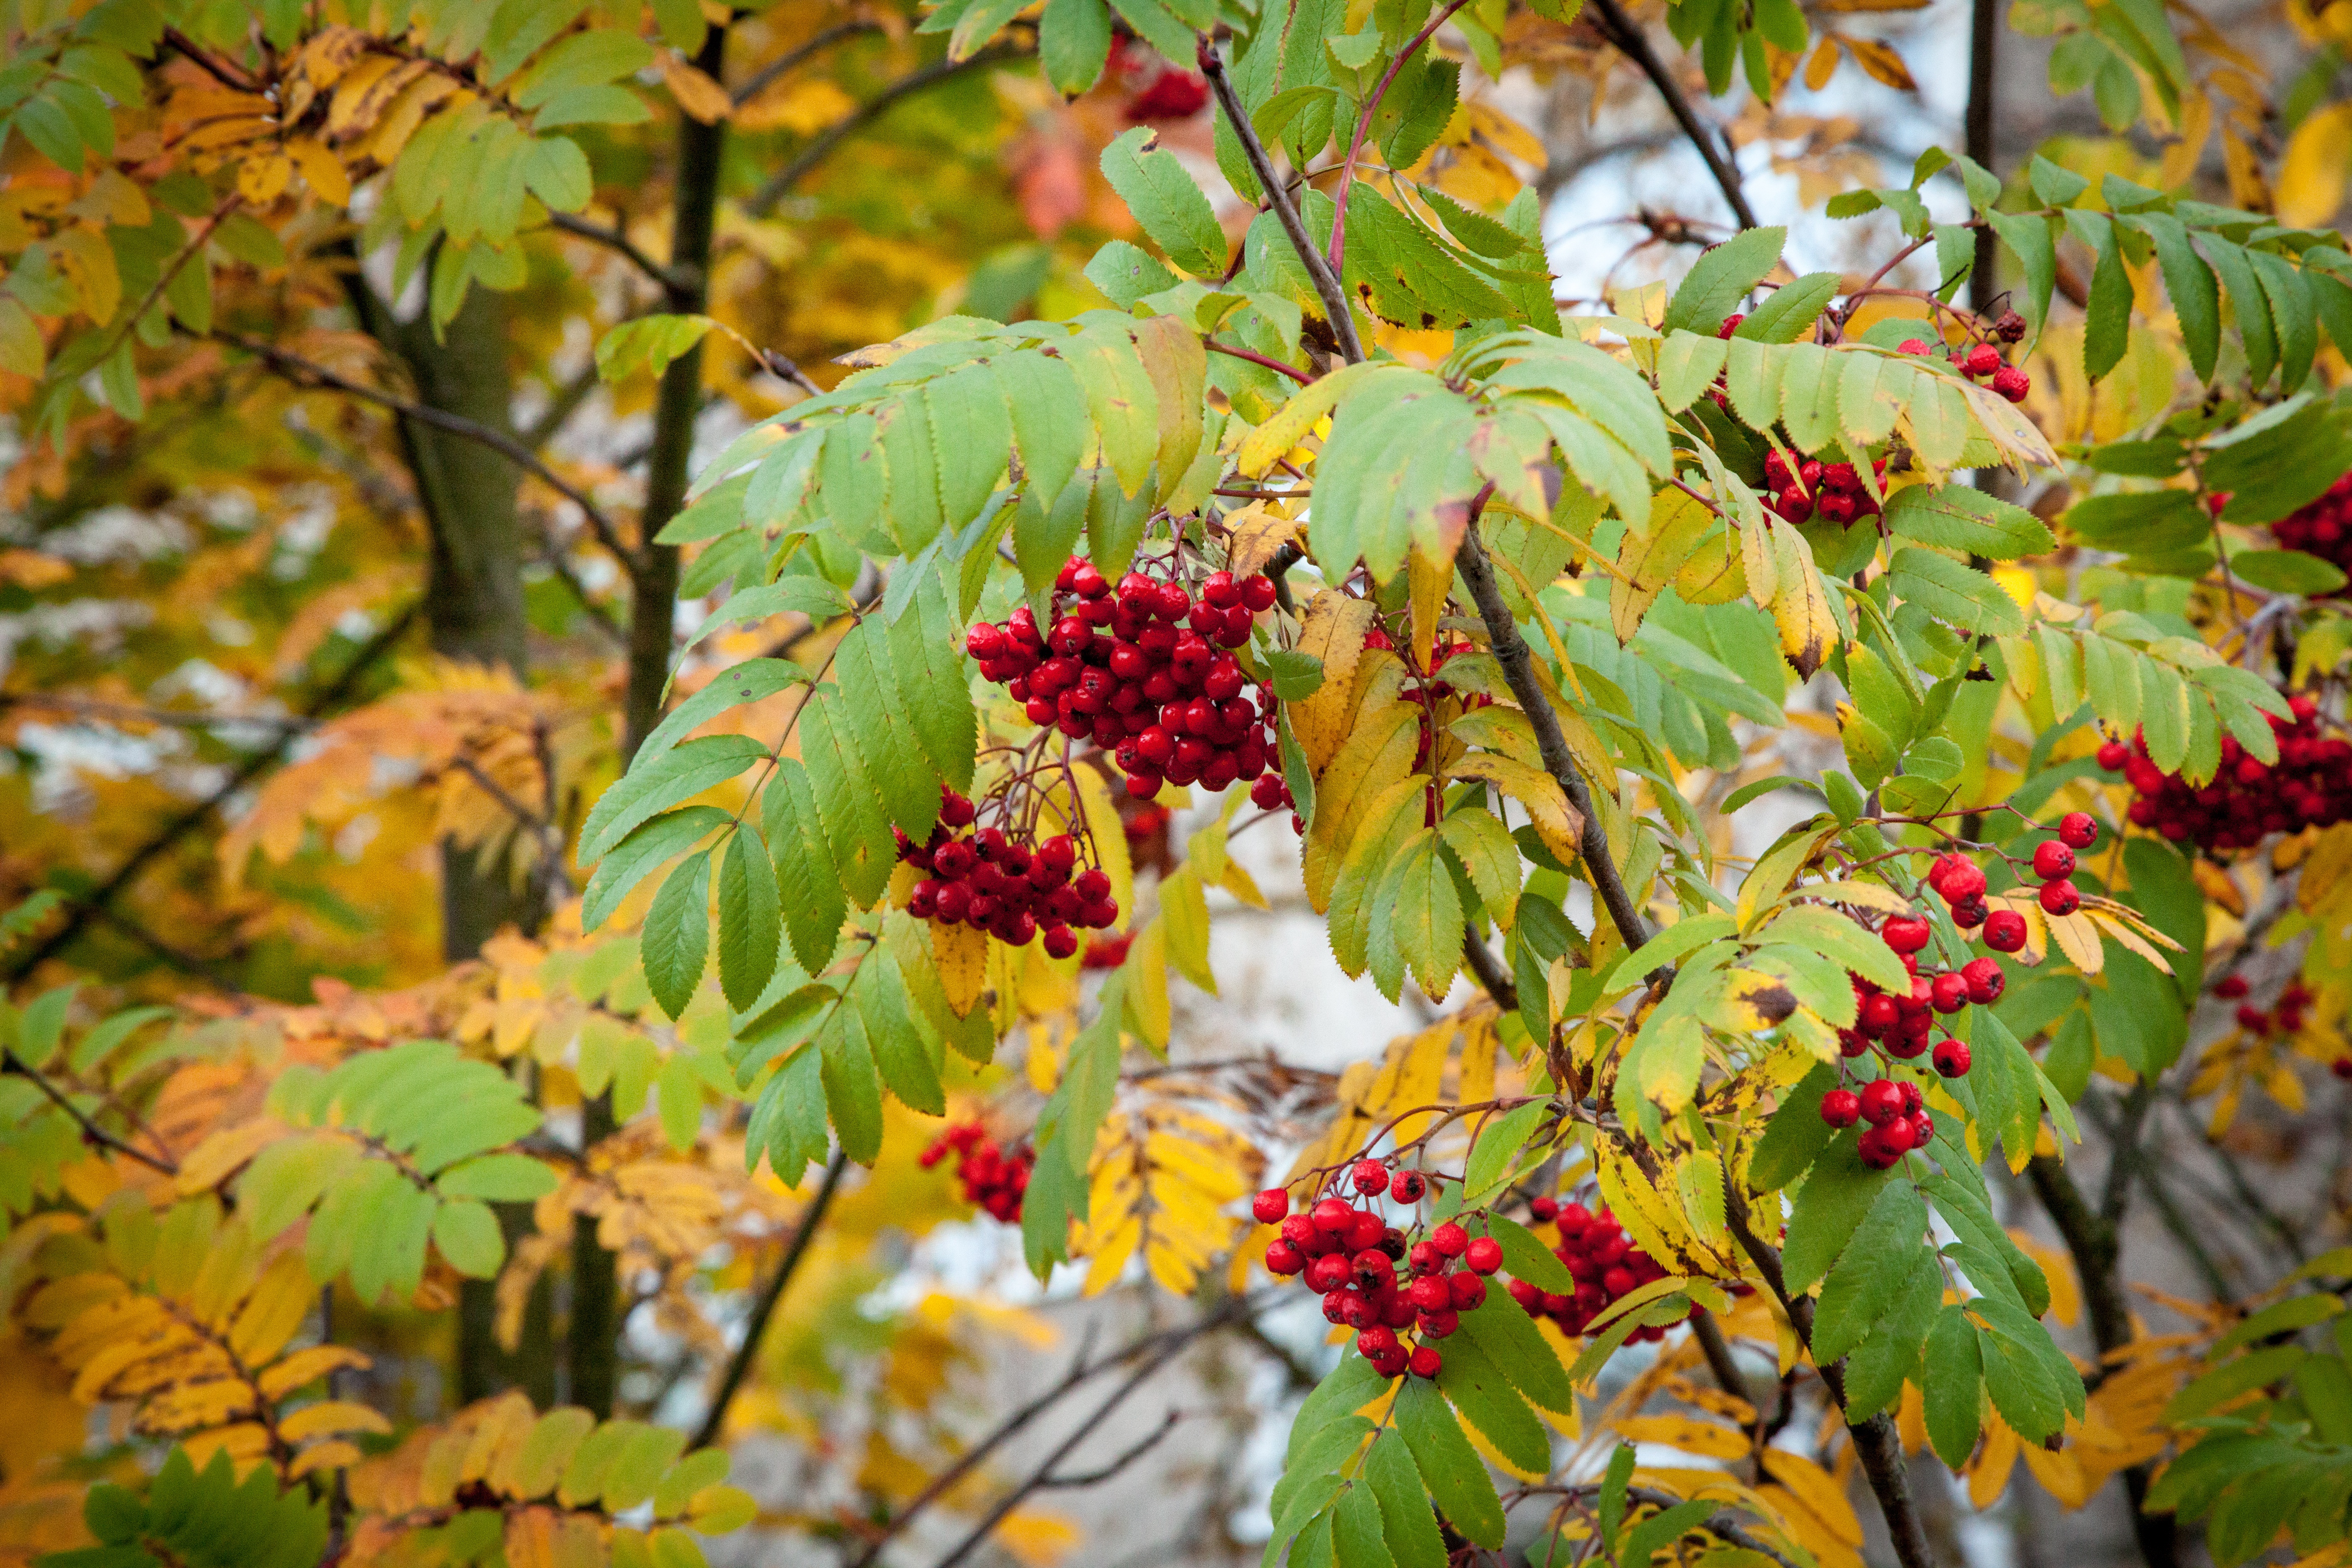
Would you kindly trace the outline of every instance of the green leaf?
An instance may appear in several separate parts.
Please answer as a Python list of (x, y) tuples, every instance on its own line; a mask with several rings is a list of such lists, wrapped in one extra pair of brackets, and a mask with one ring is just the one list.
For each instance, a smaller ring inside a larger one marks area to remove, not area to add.
[(1801, 276), (1771, 290), (1733, 331), (1734, 338), (1784, 344), (1797, 342), (1809, 332), (1843, 284), (1842, 275), (1834, 272), (1815, 272)]
[(1738, 304), (1777, 265), (1787, 238), (1786, 227), (1768, 226), (1750, 229), (1704, 252), (1667, 302), (1661, 330), (1714, 332)]
[(2218, 353), (2220, 324), (2218, 287), (2211, 268), (2197, 253), (2181, 221), (2169, 214), (2140, 213), (2123, 220), (2153, 238), (2168, 296), (2175, 312), (2194, 373), (2200, 382), (2209, 382), (2213, 375)]
[(1859, 1344), (1907, 1284), (1910, 1271), (1896, 1261), (1924, 1251), (1928, 1213), (1916, 1188), (1906, 1181), (1886, 1182), (1824, 1281), (1815, 1316), (1811, 1349), (1817, 1362), (1836, 1360)]
[(541, 1161), (524, 1153), (496, 1152), (479, 1155), (446, 1168), (435, 1176), (435, 1185), (446, 1199), (469, 1198), (498, 1202), (530, 1202), (553, 1191), (560, 1184), (556, 1173)]
[(2025, 510), (1962, 482), (1933, 486), (1915, 485), (1899, 490), (1888, 500), (1883, 515), (1894, 533), (1930, 545), (2007, 561), (2043, 553), (2054, 548), (2055, 539), (2040, 519)]
[(1988, 574), (1922, 548), (1906, 547), (1895, 552), (1887, 574), (1896, 595), (1967, 633), (1996, 636), (2017, 636), (2024, 630), (2024, 617), (2014, 601)]
[(1377, 1500), (1381, 1515), (1385, 1542), (1397, 1568), (1444, 1568), (1449, 1560), (1423, 1479), (1402, 1435), (1391, 1428), (1378, 1436), (1366, 1456), (1361, 1477)]
[(1885, 1173), (1866, 1170), (1853, 1152), (1856, 1134), (1850, 1129), (1838, 1133), (1798, 1190), (1788, 1226), (1782, 1259), (1786, 1286), (1792, 1294), (1804, 1291), (1828, 1273), (1864, 1219), (1871, 1212), (1885, 1182)]
[(2026, 282), (2021, 310), (2037, 336), (2046, 320), (2056, 280), (2056, 257), (2051, 220), (2039, 216), (2005, 214), (1995, 211), (1985, 216), (1999, 238), (2018, 259)]
[(1475, 1343), (1533, 1405), (1564, 1415), (1576, 1410), (1574, 1387), (1558, 1356), (1525, 1311), (1500, 1290), (1491, 1290), (1484, 1306), (1460, 1315), (1460, 1333)]
[(1099, 163), (1103, 174), (1145, 231), (1177, 266), (1199, 277), (1213, 279), (1224, 274), (1229, 250), (1209, 201), (1174, 155), (1159, 147), (1156, 132), (1139, 126), (1123, 134), (1106, 147)]
[(486, 1204), (469, 1199), (441, 1204), (432, 1220), (432, 1239), (445, 1259), (461, 1275), (486, 1279), (496, 1276), (505, 1258), (504, 1238), (495, 1215)]
[(1495, 1486), (1485, 1466), (1436, 1388), (1422, 1379), (1408, 1378), (1399, 1390), (1394, 1409), (1396, 1421), (1432, 1498), (1450, 1523), (1463, 1535), (1482, 1545), (1499, 1549), (1504, 1540), (1505, 1521)]
[(2029, 182), (2035, 195), (2047, 205), (2063, 208), (2069, 205), (2089, 187), (2087, 179), (2037, 154), (2029, 164)]
[(1324, 679), (1324, 668), (1321, 660), (1313, 655), (1295, 650), (1276, 648), (1268, 650), (1264, 657), (1275, 695), (1285, 701), (1301, 701), (1321, 689)]
[(1457, 1335), (1442, 1345), (1443, 1363), (1436, 1384), (1460, 1412), (1506, 1458), (1521, 1468), (1541, 1472), (1549, 1468), (1550, 1447), (1543, 1427), (1512, 1384), (1475, 1342)]
[(1049, 83), (1067, 98), (1088, 90), (1099, 78), (1108, 58), (1112, 34), (1108, 7), (1100, 0), (1047, 0), (1039, 32), (1040, 54)]
[(1504, 1248), (1506, 1271), (1514, 1278), (1523, 1279), (1551, 1294), (1571, 1294), (1577, 1283), (1559, 1258), (1528, 1229), (1500, 1214), (1488, 1215), (1488, 1232)]
[(719, 953), (721, 985), (731, 1007), (749, 1009), (766, 989), (774, 971), (782, 942), (780, 896), (773, 861), (755, 829), (744, 825), (733, 835), (721, 865), (719, 881)]
[(594, 359), (600, 378), (609, 384), (637, 374), (659, 376), (668, 365), (696, 345), (718, 324), (711, 318), (697, 314), (656, 314), (624, 321), (608, 331), (595, 345)]
[(1822, 1096), (1840, 1084), (1837, 1069), (1822, 1063), (1784, 1095), (1750, 1158), (1748, 1179), (1758, 1192), (1769, 1192), (1787, 1187), (1806, 1173), (1837, 1131), (1822, 1120), (1819, 1109)]
[(675, 1020), (685, 1011), (702, 978), (708, 962), (709, 929), (709, 850), (696, 853), (672, 871), (648, 910), (641, 939), (642, 958), (648, 988), (667, 1016)]
[(1979, 1431), (1982, 1373), (1978, 1331), (1958, 1304), (1942, 1306), (1925, 1346), (1923, 1386), (1926, 1430), (1937, 1456), (1956, 1472), (1962, 1468), (1974, 1450)]
[(2284, 1344), (2261, 1350), (2226, 1363), (2195, 1379), (2170, 1400), (2158, 1419), (2168, 1426), (2190, 1420), (2245, 1393), (2282, 1380), (2294, 1373), (2309, 1352), (2295, 1344)]
[(746, 735), (721, 735), (686, 742), (641, 766), (634, 766), (600, 796), (581, 829), (578, 857), (583, 865), (600, 860), (635, 829), (653, 816), (742, 773), (769, 754), (767, 746)]
[(1382, 885), (1389, 900), (1374, 912), (1376, 922), (1384, 910), (1402, 954), (1426, 994), (1443, 995), (1462, 966), (1465, 919), (1457, 889), (1440, 855), (1437, 835), (1423, 828), (1402, 848)]
[(2089, 289), (2084, 342), (2084, 371), (2094, 383), (2105, 377), (2120, 362), (2127, 345), (2133, 292), (2114, 225), (2105, 222)]
[(2336, 594), (2346, 586), (2347, 577), (2343, 570), (2331, 562), (2298, 550), (2242, 551), (2229, 557), (2230, 571), (2237, 577), (2255, 586), (2273, 592), (2315, 596)]
[(847, 910), (806, 773), (796, 759), (784, 759), (763, 792), (763, 822), (766, 838), (775, 858), (782, 914), (794, 956), (806, 973), (820, 974), (831, 963)]
[(2079, 1377), (2040, 1322), (1998, 1295), (1979, 1296), (1967, 1304), (1969, 1311), (1981, 1319), (1985, 1331), (1979, 1342), (1986, 1385), (1996, 1409), (2020, 1436), (2035, 1443), (2062, 1431), (2066, 1415), (2082, 1410), (2083, 1393)]

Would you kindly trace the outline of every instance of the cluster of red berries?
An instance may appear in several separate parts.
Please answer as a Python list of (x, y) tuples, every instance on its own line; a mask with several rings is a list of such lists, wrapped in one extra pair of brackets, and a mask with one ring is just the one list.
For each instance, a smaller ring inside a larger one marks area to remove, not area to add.
[[(2001, 349), (1991, 342), (1979, 342), (1964, 349), (1956, 347), (1945, 350), (1945, 357), (1970, 379), (1987, 383), (1993, 393), (2014, 404), (2021, 403), (2031, 391), (2031, 378), (2021, 368), (2006, 363)], [(1993, 328), (1994, 335), (2012, 343), (2018, 341), (2026, 330), (2024, 321), (2014, 312), (2005, 312)], [(1904, 340), (1898, 346), (1900, 353), (1922, 357), (1931, 353), (1931, 345), (1923, 339)]]
[[(1764, 464), (1764, 480), (1772, 492), (1771, 507), (1784, 520), (1794, 524), (1818, 519), (1842, 526), (1880, 513), (1880, 503), (1871, 495), (1853, 463), (1823, 464), (1812, 458), (1802, 459), (1792, 472), (1783, 454), (1776, 449), (1767, 455)], [(1882, 458), (1873, 464), (1874, 474), (1883, 478), (1887, 462)]]
[[(2282, 991), (2273, 1008), (2266, 1010), (2242, 1001), (2250, 988), (2243, 976), (2230, 973), (2214, 984), (2212, 993), (2219, 999), (2240, 1002), (2233, 1016), (2240, 1027), (2261, 1037), (2290, 1037), (2299, 1033), (2304, 1026), (2305, 1011), (2316, 996), (2299, 978), (2289, 982)], [(2352, 1053), (2336, 1058), (2329, 1064), (2331, 1072), (2340, 1079), (2352, 1079)]]
[[(1196, 597), (1182, 584), (1129, 571), (1115, 587), (1085, 558), (1073, 556), (1056, 575), (1051, 628), (1042, 634), (1028, 605), (1018, 606), (1003, 625), (981, 622), (968, 629), (964, 646), (989, 679), (1003, 685), (1034, 721), (1110, 750), (1133, 798), (1150, 800), (1167, 783), (1221, 790), (1240, 779), (1264, 783), (1276, 750), (1272, 690), (1251, 681), (1229, 650), (1248, 641), (1255, 614), (1275, 604), (1275, 584), (1262, 574), (1241, 579), (1223, 571), (1207, 574)], [(1261, 805), (1287, 799), (1277, 771), (1271, 784), (1252, 793)]]
[(926, 1170), (935, 1166), (951, 1152), (957, 1158), (957, 1173), (964, 1200), (981, 1207), (1002, 1223), (1018, 1223), (1035, 1158), (1034, 1150), (1024, 1142), (1008, 1152), (988, 1135), (981, 1122), (953, 1124), (939, 1135), (920, 1154), (919, 1163)]
[[(1631, 1241), (1606, 1206), (1592, 1214), (1578, 1202), (1562, 1205), (1548, 1196), (1530, 1200), (1530, 1215), (1537, 1224), (1556, 1223), (1559, 1242), (1552, 1250), (1576, 1281), (1573, 1294), (1547, 1293), (1528, 1280), (1513, 1279), (1507, 1288), (1513, 1300), (1530, 1316), (1549, 1318), (1569, 1336), (1581, 1335), (1591, 1322), (1622, 1297), (1667, 1275), (1666, 1268)], [(1635, 1329), (1628, 1339), (1637, 1342), (1660, 1341), (1672, 1324), (1652, 1324)]]
[(2337, 478), (2320, 497), (2270, 525), (2273, 536), (2279, 545), (2318, 556), (2348, 572), (2352, 572), (2352, 472)]
[(1406, 1205), (1418, 1205), (1429, 1189), (1425, 1176), (1367, 1157), (1349, 1168), (1348, 1181), (1359, 1203), (1333, 1194), (1294, 1215), (1286, 1188), (1269, 1188), (1255, 1195), (1251, 1212), (1260, 1224), (1280, 1226), (1280, 1235), (1265, 1250), (1265, 1266), (1278, 1278), (1299, 1277), (1322, 1297), (1326, 1320), (1357, 1330), (1356, 1348), (1383, 1375), (1435, 1378), (1443, 1368), (1443, 1355), (1436, 1343), (1456, 1331), (1460, 1313), (1483, 1306), (1489, 1290), (1486, 1280), (1502, 1266), (1502, 1248), (1490, 1236), (1475, 1237), (1456, 1220), (1438, 1224), (1423, 1241), (1412, 1242), (1373, 1205), (1384, 1195)]
[(1098, 868), (1077, 868), (1076, 846), (1067, 835), (1056, 835), (1031, 847), (992, 826), (969, 832), (976, 814), (972, 801), (943, 786), (940, 819), (929, 839), (919, 846), (898, 832), (899, 858), (930, 875), (916, 884), (905, 907), (915, 919), (971, 925), (1013, 947), (1025, 946), (1043, 931), (1045, 950), (1053, 959), (1067, 958), (1079, 950), (1076, 930), (1110, 928), (1119, 914), (1108, 875)]
[(1129, 122), (1143, 123), (1189, 119), (1205, 105), (1210, 91), (1204, 76), (1173, 64), (1146, 46), (1127, 37), (1113, 37), (1108, 70), (1129, 96), (1123, 111)]
[(2352, 818), (2352, 741), (2319, 734), (2317, 703), (2306, 693), (2289, 698), (2290, 717), (2268, 716), (2277, 741), (2277, 762), (2268, 764), (2246, 752), (2234, 737), (2222, 738), (2221, 765), (2213, 780), (2200, 788), (2154, 763), (2142, 736), (2129, 744), (2111, 740), (2101, 746), (2096, 758), (2105, 770), (2121, 773), (2137, 795), (2126, 810), (2130, 821), (2174, 841), (2189, 841), (2210, 852), (2250, 848), (2271, 833), (2294, 833), (2308, 826), (2329, 826)]
[[(1828, 1124), (1843, 1129), (1862, 1121), (1869, 1122), (1856, 1147), (1864, 1164), (1874, 1169), (1888, 1169), (1906, 1152), (1926, 1146), (1935, 1135), (1934, 1122), (1924, 1108), (1924, 1098), (1916, 1082), (1882, 1077), (1864, 1083), (1858, 1091), (1841, 1088), (1826, 1093), (1820, 1112)], [(1946, 1042), (1963, 1051), (1967, 1048), (1955, 1040)]]

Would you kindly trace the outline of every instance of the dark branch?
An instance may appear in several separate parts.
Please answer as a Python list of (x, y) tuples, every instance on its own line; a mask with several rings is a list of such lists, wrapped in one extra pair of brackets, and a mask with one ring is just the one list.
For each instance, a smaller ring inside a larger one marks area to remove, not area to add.
[(1079, 1489), (1094, 1486), (1115, 1477), (1156, 1447), (1180, 1425), (1184, 1416), (1181, 1411), (1171, 1409), (1158, 1426), (1112, 1461), (1092, 1470), (1067, 1475), (1051, 1475), (1036, 1483), (1038, 1489)]
[(824, 30), (758, 69), (730, 94), (733, 106), (740, 108), (776, 80), (825, 48), (849, 38), (882, 31), (877, 24), (866, 21), (844, 22)]
[(775, 1271), (762, 1288), (746, 1322), (744, 1337), (711, 1399), (709, 1408), (688, 1445), (689, 1449), (706, 1447), (722, 1436), (727, 1413), (748, 1373), (774, 1310), (806, 1255), (848, 1163), (845, 1152), (837, 1150), (829, 1161), (820, 1184), (800, 1221)]
[(1203, 346), (1209, 351), (1243, 360), (1285, 375), (1303, 384), (1311, 384), (1314, 377), (1285, 363), (1254, 352), (1220, 343), (1209, 337), (1203, 336)]
[[(155, 859), (205, 820), (216, 807), (278, 762), (299, 730), (289, 730), (274, 744), (251, 755), (213, 793), (182, 811), (122, 862), (116, 871), (91, 890), (70, 900), (70, 913), (53, 931), (10, 963), (0, 984), (15, 981), (70, 943), (111, 900)], [(395, 645), (422, 610), (421, 605), (413, 604), (359, 650), (339, 676), (303, 707), (303, 720), (316, 719), (353, 689), (362, 677)]]
[(1361, 363), (1364, 354), (1346, 293), (1324, 255), (1308, 234), (1237, 93), (1225, 74), (1223, 58), (1213, 41), (1203, 37), (1196, 61), (1215, 95), (1222, 112), (1242, 145), (1253, 171), (1294, 250), (1310, 277), (1343, 356), (1349, 363)]
[(85, 1144), (109, 1150), (135, 1160), (163, 1175), (177, 1175), (178, 1167), (173, 1161), (154, 1157), (101, 1128), (70, 1100), (65, 1093), (17, 1057), (12, 1049), (0, 1050), (0, 1073), (25, 1078), (79, 1126)]
[(1701, 155), (1742, 229), (1757, 227), (1757, 220), (1744, 193), (1739, 174), (1716, 142), (1715, 135), (1697, 118), (1689, 101), (1651, 45), (1643, 29), (1626, 14), (1616, 0), (1594, 0), (1595, 23), (1605, 39), (1635, 64), (1650, 80), (1689, 142)]
[(599, 540), (628, 573), (635, 571), (635, 555), (623, 542), (614, 524), (587, 495), (560, 477), (521, 441), (475, 421), (364, 384), (263, 340), (233, 331), (215, 334), (262, 358), (299, 384), (342, 392), (494, 450), (581, 508)]
[(788, 163), (769, 179), (744, 205), (745, 213), (753, 217), (764, 217), (842, 143), (867, 127), (904, 99), (971, 70), (1034, 54), (1032, 47), (1006, 42), (984, 49), (961, 61), (942, 59), (915, 71), (889, 85), (845, 119), (819, 134)]
[(617, 223), (608, 228), (574, 215), (558, 212), (550, 214), (551, 226), (565, 233), (595, 243), (622, 255), (654, 282), (667, 289), (684, 286), (679, 269), (658, 262), (631, 241)]
[[(1649, 940), (1646, 924), (1622, 879), (1585, 780), (1576, 765), (1557, 717), (1534, 673), (1532, 656), (1497, 585), (1479, 537), (1474, 507), (1473, 525), (1465, 532), (1455, 561), (1487, 630), (1491, 647), (1513, 692), (1535, 730), (1543, 763), (1583, 819), (1579, 847), (1585, 869), (1628, 951), (1637, 951)], [(1670, 977), (1672, 971), (1661, 968), (1649, 976), (1654, 982)]]
[(1518, 999), (1514, 980), (1475, 931), (1468, 931), (1465, 938), (1465, 953), (1466, 963), (1480, 984), (1504, 1013), (1517, 1009)]

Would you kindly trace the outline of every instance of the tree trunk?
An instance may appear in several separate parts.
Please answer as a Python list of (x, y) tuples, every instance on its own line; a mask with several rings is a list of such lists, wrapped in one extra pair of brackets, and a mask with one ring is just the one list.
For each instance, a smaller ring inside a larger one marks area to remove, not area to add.
[[(633, 565), (624, 757), (626, 762), (658, 721), (674, 647), (679, 562), (677, 549), (652, 542), (680, 508), (688, 487), (697, 417), (701, 401), (701, 348), (698, 345), (667, 366), (659, 384), (636, 558)], [(621, 1325), (614, 1257), (600, 1246), (592, 1227), (581, 1224), (574, 1231), (567, 1346), (569, 1401), (607, 1418), (613, 1407)], [(708, 273), (725, 133), (724, 121), (709, 125), (681, 115), (667, 307), (673, 313), (699, 313), (708, 306)], [(583, 1104), (583, 1149), (591, 1147), (614, 1129), (608, 1095)], [(712, 79), (723, 81), (727, 28), (711, 26), (694, 63)]]

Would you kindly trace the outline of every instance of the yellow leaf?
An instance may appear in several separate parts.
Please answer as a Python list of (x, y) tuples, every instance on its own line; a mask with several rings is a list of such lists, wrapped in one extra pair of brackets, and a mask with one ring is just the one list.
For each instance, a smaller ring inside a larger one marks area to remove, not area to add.
[(1065, 1519), (1040, 1510), (1024, 1508), (1015, 1510), (997, 1524), (993, 1532), (998, 1544), (1025, 1568), (1051, 1568), (1082, 1538), (1076, 1527)]
[(1260, 574), (1284, 547), (1298, 541), (1300, 531), (1297, 522), (1262, 500), (1253, 501), (1225, 520), (1228, 555), (1227, 567), (1237, 578)]
[(275, 1359), (307, 1320), (316, 1298), (306, 1264), (298, 1252), (288, 1251), (272, 1262), (250, 1292), (228, 1331), (229, 1349), (247, 1365), (259, 1365)]
[(265, 1117), (213, 1133), (183, 1161), (173, 1184), (182, 1195), (192, 1195), (215, 1188), (268, 1145), (286, 1134), (284, 1127), (272, 1119)]
[(350, 177), (340, 159), (320, 141), (302, 139), (288, 143), (287, 151), (307, 183), (321, 200), (338, 207), (349, 204), (352, 189)]
[(1680, 1415), (1628, 1417), (1613, 1424), (1618, 1435), (1631, 1442), (1661, 1444), (1694, 1455), (1722, 1459), (1743, 1459), (1751, 1452), (1748, 1436), (1737, 1429)]
[(57, 258), (79, 295), (85, 312), (97, 323), (111, 321), (121, 300), (121, 287), (114, 253), (103, 235), (89, 226), (77, 226), (60, 230), (50, 239)]
[(1319, 773), (1345, 743), (1356, 706), (1355, 675), (1363, 653), (1363, 637), (1372, 624), (1374, 605), (1328, 588), (1318, 592), (1307, 606), (1297, 649), (1321, 659), (1325, 679), (1310, 697), (1286, 705), (1293, 729), (1311, 767)]
[(2045, 916), (2050, 936), (2065, 958), (2085, 975), (2098, 973), (2104, 966), (2104, 948), (2097, 925), (2084, 912), (2061, 916)]
[(1979, 1510), (1990, 1508), (2005, 1490), (2019, 1451), (2019, 1438), (1996, 1414), (1986, 1415), (1982, 1441), (1965, 1469), (1971, 1503)]
[(959, 922), (930, 921), (932, 955), (947, 1001), (959, 1017), (970, 1016), (986, 988), (989, 938), (985, 931)]
[(364, 1369), (372, 1364), (370, 1358), (357, 1351), (342, 1346), (327, 1344), (299, 1349), (261, 1372), (255, 1381), (266, 1398), (281, 1399), (292, 1392), (335, 1371), (346, 1369)]
[(2352, 103), (2335, 103), (2311, 112), (2296, 128), (2288, 141), (2276, 179), (2275, 200), (2279, 222), (2294, 227), (2315, 227), (2328, 223), (2341, 207), (2352, 165)]
[(1543, 843), (1562, 864), (1572, 864), (1580, 855), (1584, 818), (1569, 801), (1558, 781), (1534, 768), (1492, 752), (1473, 752), (1457, 761), (1451, 771), (1458, 777), (1484, 779), (1522, 804)]
[(1805, 84), (1809, 89), (1818, 91), (1829, 83), (1835, 70), (1839, 51), (1833, 37), (1825, 37), (1815, 48), (1807, 63), (1804, 73)]
[(346, 1468), (360, 1463), (363, 1456), (359, 1448), (351, 1442), (338, 1438), (313, 1445), (297, 1457), (288, 1469), (289, 1479), (297, 1479), (320, 1470)]
[(1836, 37), (1864, 71), (1881, 83), (1903, 91), (1916, 91), (1916, 84), (1900, 56), (1884, 42), (1841, 34)]
[(383, 1433), (391, 1431), (390, 1420), (369, 1405), (349, 1401), (327, 1401), (303, 1407), (283, 1417), (278, 1424), (280, 1433), (290, 1441), (300, 1443), (311, 1437), (359, 1432)]
[[(1810, 679), (1838, 641), (1838, 633), (1819, 574), (1807, 550), (1796, 572), (1779, 572), (1778, 591), (1769, 607), (1778, 628), (1783, 656), (1802, 678)], [(1775, 529), (1776, 538), (1795, 538), (1794, 531)]]
[(1850, 1548), (1859, 1548), (1864, 1541), (1861, 1526), (1842, 1486), (1816, 1463), (1797, 1453), (1777, 1447), (1767, 1447), (1761, 1456), (1765, 1470), (1784, 1487), (1827, 1531), (1832, 1540)]
[(240, 160), (237, 168), (236, 184), (239, 195), (249, 205), (259, 207), (270, 205), (284, 192), (290, 181), (294, 171), (293, 161), (283, 153), (273, 152)]
[(714, 124), (728, 118), (732, 107), (730, 95), (720, 84), (674, 51), (666, 49), (657, 56), (656, 67), (665, 85), (684, 112), (702, 124)]

